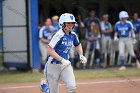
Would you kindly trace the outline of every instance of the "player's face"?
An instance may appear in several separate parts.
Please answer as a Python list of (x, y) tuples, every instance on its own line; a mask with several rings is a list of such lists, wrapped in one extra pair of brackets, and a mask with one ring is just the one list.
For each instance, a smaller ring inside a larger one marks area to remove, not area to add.
[(108, 21), (108, 17), (103, 17), (103, 19), (105, 22)]
[(57, 24), (58, 22), (58, 20), (57, 19), (53, 20), (55, 19), (52, 20), (53, 24)]
[(138, 14), (136, 12), (133, 16), (134, 19), (137, 19), (138, 18)]
[(122, 20), (122, 22), (126, 22), (128, 18), (122, 18), (121, 22)]
[(47, 18), (49, 19), (46, 19), (45, 25), (48, 26), (50, 26), (52, 24), (51, 19)]
[(90, 13), (90, 17), (93, 18), (95, 17), (95, 11), (93, 9)]
[(76, 22), (66, 22), (65, 25), (65, 30), (69, 32), (71, 32), (73, 30), (75, 23)]

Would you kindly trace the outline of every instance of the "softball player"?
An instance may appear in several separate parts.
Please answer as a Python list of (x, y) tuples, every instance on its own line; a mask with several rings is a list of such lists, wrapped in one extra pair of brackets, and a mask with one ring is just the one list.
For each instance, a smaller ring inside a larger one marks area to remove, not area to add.
[(73, 45), (75, 46), (80, 58), (81, 63), (86, 63), (87, 61), (87, 59), (83, 56), (83, 52), (82, 47), (79, 41), (75, 32), (72, 32), (76, 21), (75, 22), (75, 18), (72, 14), (68, 13), (65, 13), (61, 15), (59, 20), (59, 24), (61, 27), (62, 28), (58, 30), (52, 38), (48, 46), (48, 51), (49, 55), (50, 55), (46, 64), (45, 71), (44, 71), (46, 75), (48, 83), (48, 85), (50, 89), (50, 93), (58, 93), (58, 85), (60, 77), (61, 77), (64, 82), (65, 83), (68, 90), (68, 93), (75, 93), (76, 84), (72, 66), (69, 64), (71, 64), (69, 60), (69, 54), (70, 50)]
[(136, 62), (137, 61), (136, 57), (134, 53), (133, 44), (133, 40), (135, 40), (135, 34), (133, 30), (133, 26), (131, 22), (127, 20), (129, 16), (127, 12), (126, 11), (122, 11), (119, 13), (119, 17), (120, 21), (118, 21), (115, 25), (115, 33), (114, 40), (117, 41), (119, 36), (119, 61), (121, 65), (122, 66), (118, 69), (120, 70), (124, 70), (126, 69), (125, 64), (125, 47), (126, 47), (128, 52), (132, 58), (132, 62)]
[(60, 18), (56, 15), (52, 17), (52, 25), (54, 28), (54, 32), (56, 33), (60, 28), (58, 20)]
[[(134, 13), (133, 18), (133, 20), (131, 21), (134, 27), (134, 31), (136, 35), (137, 44), (134, 45), (134, 49), (136, 52), (137, 58), (140, 59), (139, 57), (140, 51), (140, 20), (138, 16), (138, 13)], [(139, 59), (139, 61), (140, 61), (140, 60)]]
[(140, 40), (140, 20), (138, 16), (138, 13), (134, 13), (133, 17), (133, 21), (132, 19), (131, 21), (134, 27), (134, 31), (136, 35), (136, 38), (139, 42)]
[(48, 43), (49, 43), (51, 38), (54, 33), (54, 29), (51, 25), (51, 19), (47, 18), (49, 19), (46, 19), (45, 26), (42, 27), (39, 32), (39, 44), (41, 55), (41, 69), (40, 67), (41, 70), (44, 69), (45, 64), (47, 60), (47, 51)]
[(101, 26), (101, 30), (102, 36), (101, 40), (102, 50), (102, 58), (101, 58), (103, 63), (102, 64), (103, 67), (106, 67), (107, 65), (107, 55), (109, 51), (111, 48), (111, 44), (112, 40), (111, 39), (112, 27), (109, 21), (108, 20), (108, 15), (106, 14), (105, 13), (102, 17)]
[[(99, 32), (100, 26), (100, 22), (98, 18), (94, 16), (97, 16), (95, 15), (95, 11), (93, 10), (91, 10), (89, 14), (91, 16), (85, 19), (85, 24), (84, 22), (86, 31), (86, 37), (85, 35), (87, 42), (87, 43), (85, 55), (88, 60), (90, 56), (89, 54), (91, 53), (91, 59), (90, 57), (89, 67), (92, 68), (93, 62), (94, 60), (95, 50), (95, 48), (97, 53), (99, 52), (97, 52), (99, 49), (100, 48), (98, 39), (100, 38), (98, 33), (97, 37), (93, 32), (94, 30), (92, 32), (92, 28), (95, 29), (91, 26), (97, 25), (95, 26), (98, 26), (98, 30), (94, 31), (96, 32)], [(85, 63), (83, 67), (86, 68), (86, 64)], [(89, 50), (92, 49), (92, 51)]]

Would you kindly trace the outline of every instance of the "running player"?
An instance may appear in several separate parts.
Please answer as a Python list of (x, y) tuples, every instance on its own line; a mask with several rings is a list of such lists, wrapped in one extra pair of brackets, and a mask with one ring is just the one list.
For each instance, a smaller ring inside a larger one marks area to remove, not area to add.
[(60, 16), (59, 23), (61, 27), (58, 32), (56, 32), (54, 36), (52, 38), (48, 46), (48, 51), (49, 55), (50, 55), (46, 64), (46, 66), (45, 71), (48, 83), (50, 89), (50, 93), (58, 93), (58, 87), (60, 76), (64, 82), (65, 83), (68, 90), (68, 93), (75, 93), (76, 84), (72, 66), (69, 64), (71, 64), (69, 60), (69, 54), (70, 50), (73, 45), (75, 46), (80, 58), (81, 63), (86, 63), (87, 61), (85, 57), (83, 56), (83, 52), (82, 47), (79, 41), (75, 32), (73, 32), (73, 30), (76, 20), (75, 22), (75, 18), (72, 14), (68, 13), (65, 13)]

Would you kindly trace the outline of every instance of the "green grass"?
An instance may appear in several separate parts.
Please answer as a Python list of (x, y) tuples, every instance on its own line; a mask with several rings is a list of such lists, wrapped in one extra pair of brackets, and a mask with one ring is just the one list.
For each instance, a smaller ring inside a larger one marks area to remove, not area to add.
[[(124, 71), (120, 71), (113, 69), (96, 70), (92, 69), (93, 70), (76, 70), (74, 71), (76, 78), (76, 80), (86, 79), (90, 79), (105, 78), (112, 78), (121, 77), (119, 78), (133, 77), (140, 76), (140, 69), (134, 68), (130, 68)], [(17, 71), (15, 72), (11, 72), (1, 73), (0, 76), (0, 83), (11, 83), (26, 82), (40, 82), (40, 81), (42, 74), (43, 73), (33, 73), (29, 71), (30, 72), (21, 72)]]
[(91, 70), (83, 70), (82, 72), (79, 70), (75, 71), (76, 77), (76, 79), (90, 79), (105, 78), (111, 78), (118, 77), (122, 78), (136, 76), (140, 76), (140, 69), (134, 68), (132, 69), (128, 69), (124, 71), (120, 71), (116, 69), (116, 70), (111, 69), (99, 70), (93, 70), (95, 69)]
[(1, 53), (0, 56), (0, 68), (3, 67), (2, 62), (3, 62)]

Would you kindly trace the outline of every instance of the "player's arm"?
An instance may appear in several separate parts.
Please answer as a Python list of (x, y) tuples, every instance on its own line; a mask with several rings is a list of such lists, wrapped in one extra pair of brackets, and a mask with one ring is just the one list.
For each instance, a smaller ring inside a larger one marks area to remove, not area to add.
[(118, 29), (115, 23), (114, 32), (115, 30), (114, 37), (114, 41), (118, 41)]
[(82, 63), (86, 63), (87, 61), (86, 57), (84, 56), (83, 55), (83, 51), (81, 43), (79, 43), (79, 45), (75, 47), (77, 52), (78, 52), (80, 59), (81, 64)]
[(130, 27), (132, 35), (132, 38), (135, 39), (136, 35), (135, 37), (134, 27), (132, 23), (130, 21)]
[(83, 55), (83, 51), (81, 43), (79, 45), (75, 47), (77, 52), (79, 55)]
[(50, 55), (57, 60), (60, 61), (62, 60), (62, 57), (57, 54), (54, 49), (50, 46), (48, 46), (48, 54)]
[(64, 65), (70, 65), (70, 61), (65, 59), (62, 57), (56, 52), (55, 52), (54, 48), (58, 43), (62, 37), (64, 35), (61, 35), (57, 33), (52, 37), (52, 38), (48, 46), (48, 54), (54, 58), (55, 59), (59, 61)]
[(40, 38), (41, 41), (46, 44), (49, 44), (50, 41), (46, 39), (42, 38)]
[(43, 32), (45, 28), (46, 27), (42, 27), (39, 32), (39, 37), (40, 41), (46, 44), (50, 43), (49, 42), (49, 40), (44, 39), (43, 36)]
[(48, 54), (50, 55), (55, 59), (59, 61), (65, 66), (70, 65), (72, 63), (70, 61), (65, 59), (62, 57), (57, 54), (59, 53), (56, 53), (54, 49), (50, 46), (48, 46)]
[(110, 29), (107, 31), (105, 29), (103, 22), (101, 22), (101, 33), (103, 34), (108, 33), (112, 33), (113, 31), (111, 24), (109, 24)]
[(104, 24), (103, 22), (99, 23), (101, 24), (101, 33), (104, 34), (106, 33), (105, 29)]
[(75, 47), (77, 52), (78, 52), (80, 59), (81, 64), (82, 63), (86, 63), (87, 61), (86, 57), (84, 56), (83, 55), (83, 51), (82, 46), (78, 39), (76, 33), (74, 36), (74, 42), (73, 43)]

